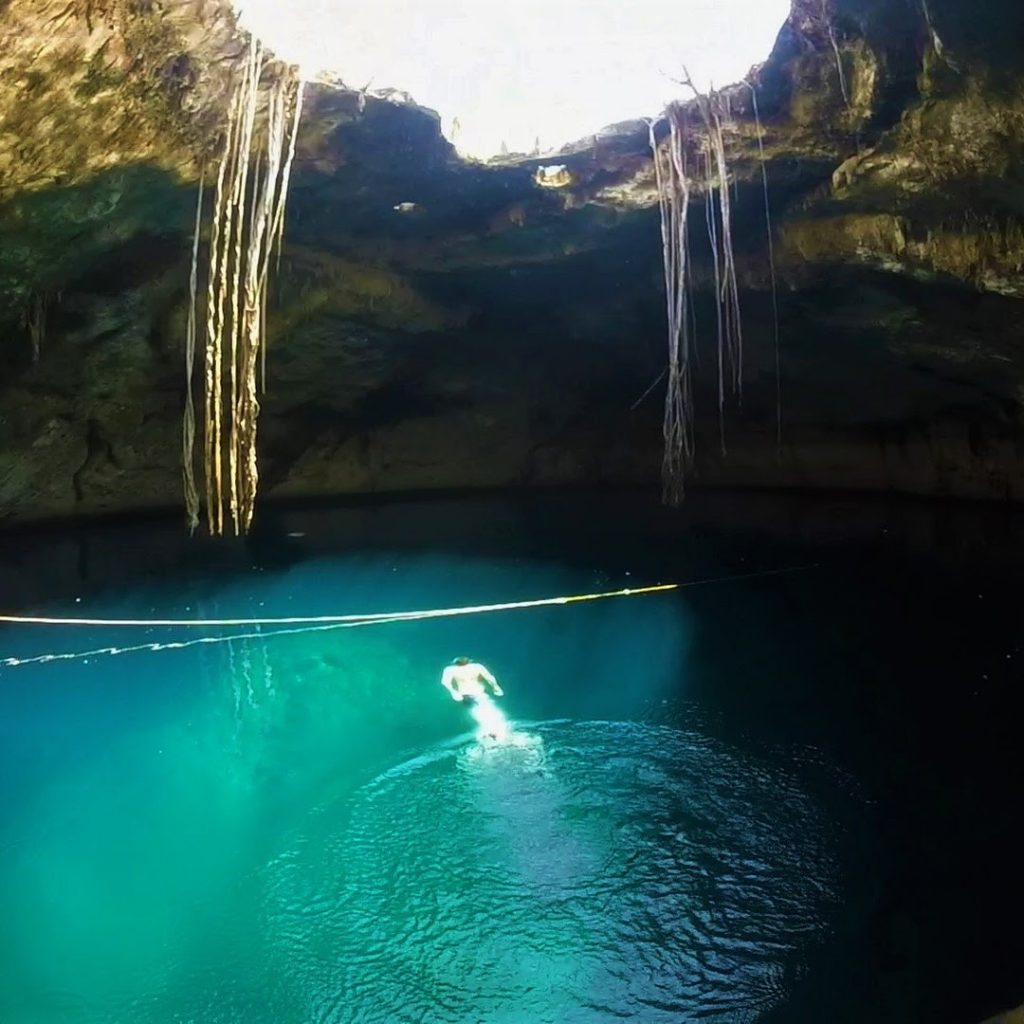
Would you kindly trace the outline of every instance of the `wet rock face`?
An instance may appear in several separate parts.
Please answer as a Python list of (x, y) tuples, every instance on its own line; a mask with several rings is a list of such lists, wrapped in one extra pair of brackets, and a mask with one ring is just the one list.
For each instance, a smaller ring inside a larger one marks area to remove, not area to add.
[[(699, 350), (697, 483), (764, 486), (843, 487), (1014, 499), (1024, 495), (1021, 422), (1024, 290), (1024, 9), (1010, 0), (797, 0), (773, 54), (755, 78), (763, 128), (778, 285), (780, 390), (757, 132), (749, 89), (735, 89), (729, 146), (736, 175), (736, 236), (746, 346), (744, 398), (728, 403), (724, 457), (718, 425), (709, 253), (695, 232)], [(379, 98), (324, 84), (310, 89), (293, 183), (285, 252), (272, 297), (267, 392), (261, 429), (265, 494), (287, 496), (447, 487), (639, 482), (657, 479), (664, 332), (659, 233), (646, 124), (620, 124), (551, 158), (514, 158), (486, 166), (461, 163), (440, 134), (437, 116), (393, 97)], [(0, 13), (0, 516), (14, 521), (179, 503), (184, 321), (195, 185), (216, 145), (231, 68), (244, 51), (224, 0), (6, 0)], [(694, 223), (703, 224), (703, 195), (696, 191)], [(776, 435), (778, 392), (782, 394), (782, 445)]]

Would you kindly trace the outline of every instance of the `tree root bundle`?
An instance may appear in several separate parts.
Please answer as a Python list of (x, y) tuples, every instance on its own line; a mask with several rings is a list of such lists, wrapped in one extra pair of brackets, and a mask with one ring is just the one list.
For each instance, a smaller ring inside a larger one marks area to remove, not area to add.
[(730, 118), (727, 99), (712, 89), (706, 96), (695, 92), (700, 124), (692, 125), (686, 105), (674, 104), (665, 111), (670, 133), (663, 146), (658, 145), (652, 125), (650, 137), (660, 206), (668, 320), (669, 352), (668, 379), (664, 421), (663, 498), (668, 505), (678, 505), (685, 497), (685, 479), (694, 459), (692, 358), (695, 354), (695, 332), (692, 326), (691, 271), (688, 212), (692, 188), (688, 153), (694, 150), (705, 194), (705, 221), (711, 255), (716, 313), (719, 423), (723, 454), (725, 450), (724, 413), (728, 389), (741, 400), (743, 377), (743, 336), (732, 229), (732, 206), (725, 141), (725, 126)]
[(668, 383), (663, 427), (664, 445), (662, 474), (664, 501), (673, 505), (681, 503), (685, 492), (685, 477), (694, 454), (691, 365), (692, 340), (690, 336), (688, 308), (690, 278), (688, 221), (690, 188), (685, 145), (688, 125), (684, 111), (673, 108), (669, 115), (670, 135), (663, 150), (657, 145), (652, 124), (650, 138), (660, 205), (668, 329)]
[[(205, 331), (204, 467), (207, 523), (211, 535), (247, 533), (252, 522), (259, 479), (256, 445), (260, 395), (265, 379), (267, 286), (272, 252), (280, 250), (284, 229), (286, 200), (303, 97), (302, 83), (295, 72), (265, 58), (261, 45), (252, 38), (247, 61), (232, 95), (218, 173), (210, 238)], [(188, 420), (195, 417), (187, 399), (185, 419), (185, 489), (187, 509), (192, 527), (198, 518), (198, 502), (189, 491), (191, 456)], [(195, 342), (193, 326), (188, 344), (189, 397)], [(265, 116), (257, 118), (261, 91), (266, 93)], [(198, 259), (198, 244), (193, 251), (193, 283)]]

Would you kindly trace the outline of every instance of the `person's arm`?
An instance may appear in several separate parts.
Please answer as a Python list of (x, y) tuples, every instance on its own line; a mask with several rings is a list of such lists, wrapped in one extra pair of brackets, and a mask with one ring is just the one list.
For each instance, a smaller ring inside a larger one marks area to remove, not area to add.
[(482, 665), (478, 665), (478, 675), (484, 682), (491, 686), (495, 696), (503, 696), (503, 691), (493, 674), (487, 668)]
[(462, 700), (462, 695), (459, 693), (455, 684), (455, 678), (456, 674), (453, 668), (449, 666), (443, 672), (441, 680), (441, 684), (447, 689), (453, 699), (457, 701)]

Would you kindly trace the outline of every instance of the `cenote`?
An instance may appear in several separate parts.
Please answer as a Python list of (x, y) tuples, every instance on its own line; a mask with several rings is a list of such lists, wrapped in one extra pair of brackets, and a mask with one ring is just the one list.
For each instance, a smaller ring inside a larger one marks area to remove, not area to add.
[[(2, 545), (3, 589), (35, 614), (97, 618), (253, 619), (489, 605), (674, 582), (712, 581), (671, 593), (274, 636), (246, 626), (198, 630), (198, 636), (240, 638), (176, 648), (196, 630), (6, 625), (0, 634), (4, 659), (56, 658), (3, 668), (0, 1017), (8, 1024), (50, 1021), (740, 1021), (974, 1019), (1019, 995), (1021, 882), (1012, 826), (1019, 715), (1020, 606), (1014, 595), (1021, 521), (1009, 514), (920, 503), (724, 494), (693, 498), (682, 516), (645, 495), (441, 499), (272, 512), (244, 546), (195, 548), (174, 524), (100, 526), (14, 536)], [(460, 652), (482, 660), (501, 678), (512, 733), (499, 745), (476, 739), (468, 716), (439, 686), (441, 668)], [(160, 649), (58, 658), (142, 644)]]
[(1024, 880), (1018, 822), (1024, 704), (1024, 3), (998, 0), (0, 0), (0, 1024), (1024, 1024)]

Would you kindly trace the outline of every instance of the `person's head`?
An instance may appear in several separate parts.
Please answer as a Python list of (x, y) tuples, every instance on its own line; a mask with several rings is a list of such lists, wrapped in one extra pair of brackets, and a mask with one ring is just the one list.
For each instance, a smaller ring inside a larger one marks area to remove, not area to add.
[(467, 665), (471, 663), (471, 659), (465, 656), (461, 656), (454, 659), (452, 665), (463, 666)]

